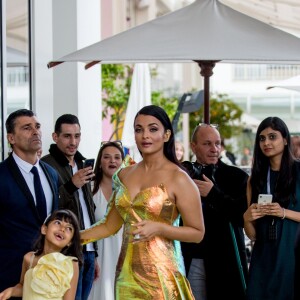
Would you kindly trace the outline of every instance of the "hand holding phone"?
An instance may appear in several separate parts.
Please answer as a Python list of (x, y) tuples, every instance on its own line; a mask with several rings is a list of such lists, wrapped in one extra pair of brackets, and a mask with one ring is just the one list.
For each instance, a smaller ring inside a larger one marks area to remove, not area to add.
[(91, 167), (92, 167), (93, 170), (94, 166), (95, 159), (86, 159), (84, 162), (83, 166), (84, 168)]
[(262, 205), (272, 203), (272, 196), (273, 198), (272, 194), (259, 194), (258, 197), (258, 204), (264, 204)]
[[(93, 174), (93, 171), (95, 159), (87, 159), (84, 161), (83, 168), (92, 167), (92, 168), (89, 175), (92, 175)], [(93, 180), (93, 176), (94, 177), (93, 175), (92, 177), (87, 180)]]

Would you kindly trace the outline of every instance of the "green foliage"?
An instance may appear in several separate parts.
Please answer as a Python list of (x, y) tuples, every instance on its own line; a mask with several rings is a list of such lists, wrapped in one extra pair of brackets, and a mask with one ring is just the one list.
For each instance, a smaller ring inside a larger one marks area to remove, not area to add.
[[(121, 132), (125, 118), (126, 110), (130, 94), (130, 89), (133, 70), (131, 66), (127, 65), (105, 64), (102, 67), (102, 106), (103, 108), (102, 117), (106, 118), (110, 112), (111, 118), (110, 122), (114, 125), (115, 130), (112, 134), (111, 138), (120, 139), (121, 137)], [(174, 116), (178, 105), (178, 99), (174, 97), (169, 98), (164, 96), (162, 92), (158, 91), (152, 91), (152, 103), (165, 109), (171, 120)], [(152, 70), (152, 77), (157, 74)]]
[[(120, 139), (126, 112), (127, 104), (129, 99), (131, 82), (133, 70), (132, 66), (127, 65), (105, 64), (102, 67), (102, 87), (103, 93), (102, 97), (103, 101), (103, 118), (107, 117), (109, 112), (111, 114), (111, 118), (110, 122), (113, 124), (115, 129), (111, 137), (112, 138)], [(225, 94), (216, 94), (210, 100), (210, 123), (214, 123), (219, 124), (219, 128), (221, 136), (226, 139), (239, 135), (242, 131), (242, 127), (238, 125), (240, 119), (243, 111)], [(152, 103), (165, 109), (171, 120), (173, 120), (175, 114), (179, 103), (178, 96), (166, 97), (162, 91), (152, 91)], [(200, 110), (190, 114), (190, 131), (192, 131), (198, 123), (203, 122), (203, 118), (204, 114), (202, 105)], [(152, 69), (152, 78), (156, 75)], [(181, 122), (178, 125), (179, 131), (181, 127)]]
[[(210, 102), (210, 124), (219, 124), (219, 130), (222, 138), (227, 139), (237, 135), (241, 134), (243, 128), (238, 124), (241, 118), (243, 112), (241, 108), (230, 99), (229, 100), (228, 95), (224, 94), (216, 94), (211, 97)], [(196, 124), (203, 122), (204, 114), (204, 107), (202, 106), (200, 110), (196, 112), (190, 113), (190, 134), (192, 134), (193, 129), (198, 125)]]
[(178, 98), (174, 96), (169, 98), (164, 96), (162, 92), (160, 91), (152, 91), (152, 104), (162, 107), (166, 112), (171, 120), (173, 119), (177, 109), (178, 103)]
[(119, 133), (122, 128), (128, 100), (129, 98), (131, 81), (132, 69), (129, 65), (105, 64), (102, 67), (102, 105), (103, 109), (102, 113), (102, 117), (106, 118), (110, 112), (111, 116), (111, 122), (114, 126), (115, 129), (111, 137), (111, 139), (114, 134), (116, 139), (120, 139), (121, 137)]

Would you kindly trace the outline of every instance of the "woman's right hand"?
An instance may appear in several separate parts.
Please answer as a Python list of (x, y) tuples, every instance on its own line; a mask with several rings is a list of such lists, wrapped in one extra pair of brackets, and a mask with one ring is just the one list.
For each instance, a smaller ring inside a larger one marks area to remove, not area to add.
[(252, 222), (266, 215), (266, 213), (263, 208), (262, 205), (256, 204), (258, 203), (254, 203), (250, 205), (244, 214), (244, 221), (247, 222)]
[(246, 211), (243, 216), (244, 218), (244, 229), (246, 234), (251, 241), (255, 241), (256, 239), (255, 220), (256, 220), (266, 215), (266, 213), (262, 211), (261, 206), (256, 203), (254, 203), (250, 205)]

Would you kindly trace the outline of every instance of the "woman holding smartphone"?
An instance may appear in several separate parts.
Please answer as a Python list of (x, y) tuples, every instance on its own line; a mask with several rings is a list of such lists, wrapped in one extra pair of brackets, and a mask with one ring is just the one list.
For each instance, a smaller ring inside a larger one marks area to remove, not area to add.
[[(268, 117), (262, 121), (257, 130), (255, 141), (252, 171), (248, 183), (247, 192), (248, 208), (244, 215), (244, 225), (247, 236), (255, 242), (250, 263), (249, 278), (247, 290), (247, 299), (264, 300), (270, 299), (275, 300), (294, 300), (294, 278), (295, 264), (294, 245), (297, 228), (300, 221), (300, 164), (294, 158), (291, 152), (289, 131), (285, 123), (279, 117)], [(261, 204), (257, 203), (262, 194), (272, 195), (272, 202)]]

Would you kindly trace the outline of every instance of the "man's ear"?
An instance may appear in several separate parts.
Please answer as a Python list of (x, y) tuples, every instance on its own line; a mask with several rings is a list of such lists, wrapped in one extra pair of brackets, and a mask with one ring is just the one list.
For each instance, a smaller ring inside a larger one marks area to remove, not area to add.
[(191, 142), (190, 145), (192, 151), (195, 155), (195, 150), (196, 144), (193, 142)]
[(7, 139), (9, 143), (9, 144), (13, 145), (15, 143), (14, 136), (12, 133), (8, 133), (10, 134), (7, 134)]
[(58, 137), (57, 133), (53, 132), (52, 134), (52, 138), (55, 143), (57, 142)]

